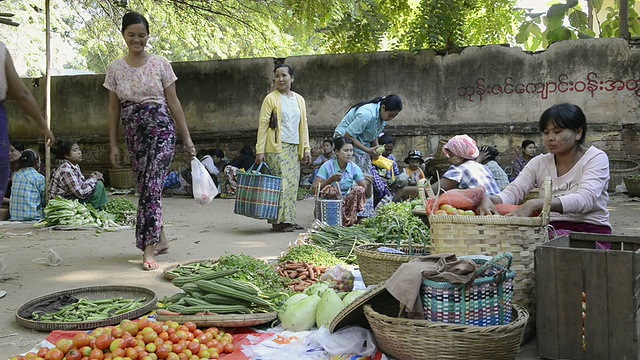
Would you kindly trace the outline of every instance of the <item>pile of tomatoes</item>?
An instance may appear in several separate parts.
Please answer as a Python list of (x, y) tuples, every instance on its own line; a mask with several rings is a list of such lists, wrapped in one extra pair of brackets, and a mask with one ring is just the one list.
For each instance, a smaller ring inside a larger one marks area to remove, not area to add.
[(23, 356), (15, 356), (10, 360), (103, 360), (108, 359), (121, 360), (184, 360), (216, 359), (225, 353), (231, 353), (235, 350), (232, 335), (214, 327), (203, 330), (198, 329), (193, 322), (187, 322), (182, 325), (175, 321), (155, 322), (143, 318), (137, 321), (125, 320), (117, 326), (98, 328), (89, 333), (78, 333), (71, 339), (62, 339), (57, 342), (55, 348), (41, 348), (37, 353), (31, 352)]

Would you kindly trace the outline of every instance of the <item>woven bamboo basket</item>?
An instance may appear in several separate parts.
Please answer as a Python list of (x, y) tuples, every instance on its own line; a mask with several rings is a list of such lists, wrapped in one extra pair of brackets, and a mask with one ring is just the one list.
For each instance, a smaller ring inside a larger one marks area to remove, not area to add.
[(608, 192), (615, 192), (615, 187), (623, 183), (624, 177), (628, 177), (640, 174), (640, 165), (638, 162), (631, 160), (615, 160), (611, 159), (609, 162), (610, 166), (610, 178), (608, 188)]
[(627, 189), (627, 193), (629, 197), (640, 197), (640, 176), (633, 176), (631, 177), (625, 177), (624, 180), (625, 185)]
[(133, 169), (126, 167), (121, 168), (113, 169), (109, 169), (109, 174), (110, 186), (117, 189), (126, 189), (135, 188), (136, 184), (133, 174)]
[[(427, 237), (419, 228), (414, 228), (409, 231), (409, 237), (408, 244), (400, 244), (400, 228), (392, 224), (386, 232), (384, 237), (385, 241), (384, 243), (367, 244), (356, 247), (355, 252), (358, 264), (363, 280), (366, 285), (373, 285), (381, 283), (389, 279), (401, 264), (408, 262), (416, 257), (430, 255), (430, 249), (427, 243), (423, 242), (422, 246), (413, 244), (414, 231), (420, 235), (423, 241), (426, 241)], [(381, 252), (377, 248), (389, 246), (386, 240), (388, 235), (396, 229), (398, 236), (394, 249), (400, 251), (404, 254), (396, 254)]]
[(208, 327), (212, 326), (221, 327), (246, 327), (264, 324), (272, 321), (276, 319), (278, 314), (277, 312), (271, 312), (267, 313), (243, 314), (225, 314), (221, 315), (217, 314), (189, 315), (156, 315), (156, 321), (175, 321), (181, 324), (188, 322), (194, 322), (199, 327)]
[(456, 360), (460, 359), (473, 360), (512, 360), (516, 358), (529, 316), (526, 310), (522, 307), (514, 305), (513, 312), (515, 318), (510, 324), (485, 327), (462, 325), (392, 317), (378, 313), (371, 305), (364, 305), (364, 312), (371, 327), (378, 346), (383, 352), (400, 360), (430, 359), (447, 360)]
[[(453, 253), (457, 255), (481, 255), (495, 256), (503, 252), (510, 252), (513, 256), (513, 264), (511, 268), (516, 274), (514, 289), (515, 291), (513, 300), (515, 304), (524, 306), (530, 315), (531, 324), (527, 329), (527, 337), (532, 334), (535, 327), (535, 267), (534, 251), (537, 246), (548, 240), (548, 226), (550, 218), (550, 208), (552, 195), (550, 178), (546, 178), (542, 186), (544, 197), (544, 202), (541, 214), (537, 217), (510, 217), (498, 215), (484, 216), (438, 215), (430, 215), (432, 252), (437, 253)], [(430, 197), (434, 197), (431, 188), (427, 186), (426, 190)]]

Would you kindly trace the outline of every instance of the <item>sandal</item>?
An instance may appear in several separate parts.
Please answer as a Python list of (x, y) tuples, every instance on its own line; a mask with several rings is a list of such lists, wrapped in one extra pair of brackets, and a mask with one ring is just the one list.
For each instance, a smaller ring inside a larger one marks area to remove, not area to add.
[(304, 230), (304, 227), (300, 225), (296, 224), (291, 224), (291, 228), (292, 226), (294, 230)]
[(143, 270), (147, 271), (156, 270), (160, 268), (160, 266), (157, 262), (153, 261), (144, 261), (143, 264)]
[(273, 227), (272, 226), (271, 231), (280, 232), (293, 232), (294, 228), (293, 226), (283, 226), (279, 227)]

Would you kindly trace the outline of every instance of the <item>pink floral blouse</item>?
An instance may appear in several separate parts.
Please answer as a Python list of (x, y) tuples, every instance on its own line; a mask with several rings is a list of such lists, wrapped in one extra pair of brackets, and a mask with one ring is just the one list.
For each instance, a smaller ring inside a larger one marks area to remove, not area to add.
[(103, 86), (109, 90), (115, 92), (121, 102), (128, 101), (139, 103), (151, 102), (155, 103), (166, 104), (166, 100), (164, 90), (178, 79), (176, 76), (171, 65), (167, 59), (161, 56), (151, 55), (146, 64), (140, 67), (135, 68), (128, 65), (124, 59), (118, 59), (111, 63), (107, 70), (105, 80)]

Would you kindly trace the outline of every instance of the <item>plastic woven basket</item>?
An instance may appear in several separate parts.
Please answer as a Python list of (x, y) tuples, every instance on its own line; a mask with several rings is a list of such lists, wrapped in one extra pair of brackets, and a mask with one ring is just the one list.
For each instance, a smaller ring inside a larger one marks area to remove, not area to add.
[(315, 210), (314, 215), (316, 219), (331, 226), (342, 226), (342, 199), (334, 200), (324, 199), (320, 199), (316, 197), (315, 200)]
[(440, 282), (424, 279), (421, 288), (421, 296), (426, 320), (477, 326), (505, 325), (511, 322), (512, 316), (513, 282), (516, 275), (513, 271), (509, 270), (512, 260), (511, 254), (503, 253), (489, 260), (471, 259), (482, 267), (477, 269), (473, 280), (470, 284), (453, 284), (446, 282)]
[(515, 305), (513, 309), (514, 319), (510, 324), (484, 327), (443, 323), (420, 320), (391, 317), (378, 312), (370, 305), (364, 305), (364, 313), (370, 325), (378, 346), (383, 352), (400, 360), (432, 359), (447, 360), (456, 360), (460, 359), (471, 360), (514, 360), (517, 356), (529, 315), (525, 308)]
[(252, 165), (250, 169), (245, 172), (237, 171), (237, 187), (235, 195), (236, 197), (234, 209), (234, 213), (258, 219), (276, 220), (278, 216), (280, 198), (282, 182), (282, 178), (277, 176), (261, 174), (260, 171), (263, 166), (270, 172), (269, 167), (263, 162), (254, 170)]
[(110, 169), (109, 174), (110, 186), (117, 189), (126, 189), (135, 188), (136, 184), (133, 174), (133, 170), (130, 168), (119, 168), (117, 169)]
[[(541, 188), (545, 197), (541, 214), (537, 217), (511, 217), (498, 215), (484, 216), (438, 215), (430, 215), (429, 220), (431, 227), (431, 242), (433, 253), (453, 253), (459, 256), (470, 255), (482, 255), (495, 256), (503, 252), (510, 252), (513, 256), (513, 265), (511, 269), (516, 273), (514, 299), (514, 303), (525, 307), (530, 315), (531, 326), (527, 330), (527, 336), (531, 335), (535, 327), (535, 264), (534, 251), (537, 246), (548, 240), (548, 226), (550, 218), (550, 208), (552, 195), (550, 178), (546, 178)], [(430, 187), (425, 187), (430, 197), (434, 197)]]

